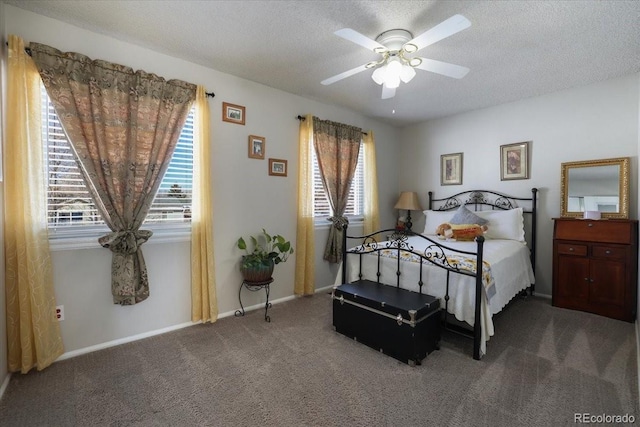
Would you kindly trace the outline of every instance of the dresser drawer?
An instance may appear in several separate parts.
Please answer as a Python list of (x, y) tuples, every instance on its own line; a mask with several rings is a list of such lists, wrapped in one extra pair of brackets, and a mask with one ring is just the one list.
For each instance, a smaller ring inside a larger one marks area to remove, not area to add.
[(558, 247), (558, 254), (566, 255), (587, 256), (587, 245), (579, 245), (573, 244), (559, 243), (557, 247)]
[(624, 247), (620, 247), (600, 245), (594, 245), (592, 251), (592, 256), (596, 257), (605, 258), (615, 258), (620, 259), (626, 257), (628, 250)]
[(554, 238), (565, 240), (576, 240), (581, 241), (629, 244), (634, 241), (634, 237), (632, 233), (634, 229), (631, 223), (627, 221), (605, 220), (556, 220), (554, 234)]

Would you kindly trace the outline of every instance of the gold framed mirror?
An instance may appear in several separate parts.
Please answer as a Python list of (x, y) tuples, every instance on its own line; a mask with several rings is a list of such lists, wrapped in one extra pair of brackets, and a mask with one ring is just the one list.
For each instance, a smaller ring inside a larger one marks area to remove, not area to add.
[(629, 191), (630, 159), (626, 157), (607, 159), (561, 163), (561, 216), (582, 218), (585, 211), (599, 211), (602, 218), (616, 218), (629, 219)]

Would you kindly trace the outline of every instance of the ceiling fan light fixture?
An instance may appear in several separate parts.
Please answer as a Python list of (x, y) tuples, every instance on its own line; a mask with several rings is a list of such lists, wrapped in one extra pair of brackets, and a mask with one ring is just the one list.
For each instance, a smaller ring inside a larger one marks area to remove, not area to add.
[(414, 44), (410, 43), (406, 43), (403, 47), (402, 50), (406, 53), (413, 53), (417, 51), (418, 49), (418, 47)]
[(399, 87), (401, 81), (399, 76), (393, 75), (394, 76), (387, 77), (387, 78), (384, 83), (388, 88), (390, 88), (394, 89)]
[(376, 84), (381, 85), (385, 82), (386, 76), (387, 66), (385, 65), (381, 67), (380, 67), (373, 71), (372, 78)]
[(400, 74), (400, 78), (404, 83), (408, 83), (415, 77), (416, 73), (413, 67), (409, 66), (410, 65), (403, 64), (402, 67)]
[(411, 67), (415, 67), (419, 66), (422, 62), (422, 59), (420, 58), (411, 58), (408, 62), (408, 63)]
[(402, 63), (396, 59), (392, 59), (386, 64), (374, 70), (371, 77), (377, 85), (385, 85), (389, 88), (395, 88), (399, 87), (401, 81), (407, 83), (412, 80), (416, 73), (413, 67)]
[(375, 40), (363, 35), (352, 29), (346, 28), (336, 31), (335, 34), (382, 56), (378, 61), (372, 61), (358, 67), (346, 71), (324, 80), (320, 84), (328, 85), (336, 82), (366, 70), (373, 70), (371, 76), (375, 83), (383, 86), (381, 99), (388, 99), (394, 97), (395, 93), (401, 82), (408, 83), (416, 76), (415, 68), (458, 79), (463, 77), (469, 72), (468, 68), (448, 63), (420, 57), (410, 57), (415, 53), (443, 39), (453, 35), (469, 27), (472, 23), (461, 15), (455, 15), (414, 38), (412, 33), (403, 29), (394, 29), (386, 31), (378, 35)]
[(391, 59), (386, 66), (386, 72), (384, 78), (384, 82), (388, 88), (397, 88), (400, 84), (403, 65), (399, 60), (395, 59)]

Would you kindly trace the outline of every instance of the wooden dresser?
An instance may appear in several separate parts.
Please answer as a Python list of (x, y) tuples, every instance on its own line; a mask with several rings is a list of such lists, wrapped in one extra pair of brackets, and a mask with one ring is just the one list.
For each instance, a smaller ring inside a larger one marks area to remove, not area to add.
[(636, 317), (638, 254), (638, 221), (613, 219), (591, 220), (568, 218), (554, 218), (553, 261), (553, 305), (559, 307), (580, 310), (630, 322), (634, 321)]

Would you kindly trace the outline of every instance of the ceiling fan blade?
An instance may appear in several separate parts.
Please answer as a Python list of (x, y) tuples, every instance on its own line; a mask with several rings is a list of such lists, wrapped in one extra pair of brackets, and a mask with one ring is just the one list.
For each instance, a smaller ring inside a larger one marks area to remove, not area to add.
[(427, 71), (458, 79), (462, 78), (470, 71), (469, 68), (435, 60), (423, 58), (418, 58), (422, 60), (421, 64), (415, 67), (416, 68)]
[(376, 49), (386, 51), (386, 47), (379, 43), (363, 35), (352, 29), (348, 28), (344, 28), (339, 30), (333, 33), (347, 40), (364, 47), (375, 52), (376, 52)]
[(391, 98), (395, 96), (396, 89), (394, 88), (388, 88), (385, 83), (382, 86), (382, 94), (381, 98), (383, 99), (387, 99)]
[(465, 29), (471, 26), (471, 22), (465, 17), (459, 14), (457, 14), (442, 22), (429, 30), (409, 41), (404, 45), (411, 44), (417, 47), (416, 51), (435, 43), (441, 40)]
[(367, 64), (365, 64), (347, 71), (341, 73), (334, 76), (321, 81), (321, 85), (329, 85), (346, 78), (361, 72), (367, 70)]

